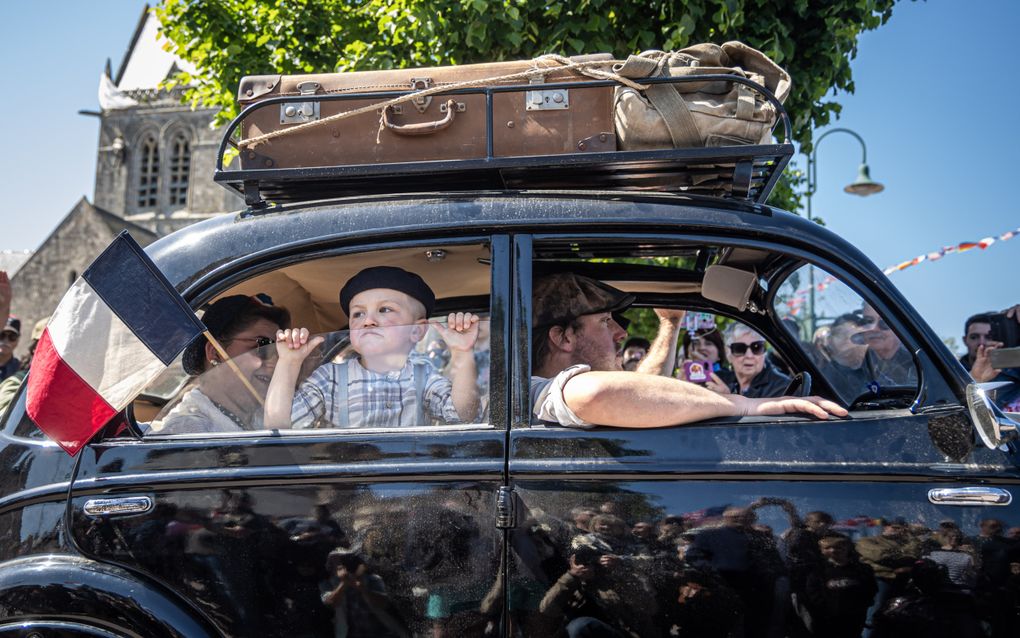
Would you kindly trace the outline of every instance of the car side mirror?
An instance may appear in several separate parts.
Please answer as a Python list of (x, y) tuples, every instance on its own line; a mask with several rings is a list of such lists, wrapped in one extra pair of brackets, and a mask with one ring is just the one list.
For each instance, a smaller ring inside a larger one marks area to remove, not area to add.
[(974, 383), (967, 385), (966, 396), (969, 410), (974, 427), (985, 446), (991, 449), (998, 448), (1008, 441), (1017, 438), (1018, 424), (1002, 412), (989, 397), (988, 393), (996, 389), (1011, 385), (1011, 382)]
[(727, 266), (719, 265), (712, 265), (705, 269), (702, 285), (702, 297), (735, 308), (741, 312), (745, 311), (752, 293), (757, 285), (757, 276), (754, 272), (750, 272)]

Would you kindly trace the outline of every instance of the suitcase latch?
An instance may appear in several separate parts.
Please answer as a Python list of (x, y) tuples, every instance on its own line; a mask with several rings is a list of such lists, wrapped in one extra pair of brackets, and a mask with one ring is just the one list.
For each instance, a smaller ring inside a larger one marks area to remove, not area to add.
[[(411, 78), (410, 83), (410, 87), (412, 91), (421, 91), (429, 88), (433, 85), (431, 78)], [(432, 96), (417, 96), (412, 99), (413, 104), (420, 113), (424, 113), (429, 106), (432, 100)]]
[[(553, 89), (549, 90), (535, 90), (527, 91), (525, 95), (526, 99), (526, 111), (545, 110), (565, 110), (569, 109), (569, 92), (565, 89)], [(543, 78), (539, 77), (534, 77), (530, 80), (530, 84), (543, 84)]]
[[(280, 124), (299, 124), (319, 120), (320, 116), (320, 104), (317, 100), (313, 102), (300, 102), (281, 104)], [(322, 87), (318, 82), (301, 82), (297, 87), (301, 95), (314, 95)]]

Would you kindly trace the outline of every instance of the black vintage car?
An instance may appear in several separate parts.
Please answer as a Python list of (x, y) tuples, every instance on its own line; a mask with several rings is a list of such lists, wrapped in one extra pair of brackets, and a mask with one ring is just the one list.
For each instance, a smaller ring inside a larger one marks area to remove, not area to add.
[[(217, 179), (247, 195), (248, 209), (186, 228), (149, 246), (148, 253), (196, 311), (225, 296), (265, 294), (325, 340), (309, 367), (349, 357), (350, 335), (336, 295), (343, 282), (367, 265), (396, 265), (421, 275), (437, 294), (436, 317), (467, 310), (483, 318), (475, 349), (481, 416), (470, 423), (351, 428), (320, 420), (310, 427), (266, 429), (254, 413), (231, 431), (180, 431), (167, 424), (183, 396), (231, 379), (184, 375), (179, 362), (74, 458), (45, 438), (25, 413), (23, 393), (3, 419), (0, 444), (0, 636), (829, 636), (1016, 636), (1020, 630), (1020, 511), (1011, 494), (1020, 487), (1020, 453), (1009, 421), (867, 256), (824, 228), (763, 203), (793, 151), (789, 143), (708, 149), (616, 152), (376, 166), (219, 171)], [(769, 364), (790, 377), (785, 393), (823, 395), (849, 408), (849, 418), (820, 421), (800, 416), (725, 418), (680, 427), (576, 429), (532, 421), (530, 403), (532, 282), (537, 276), (565, 270), (596, 278), (637, 296), (626, 317), (635, 329), (654, 320), (653, 308), (686, 309), (684, 361), (727, 368), (715, 335), (741, 325), (767, 342)], [(425, 337), (415, 349), (441, 375), (446, 363), (442, 340)], [(239, 366), (273, 366), (274, 345), (237, 355)], [(898, 345), (899, 368), (882, 371), (878, 341)], [(814, 341), (816, 329), (828, 326), (829, 339)]]

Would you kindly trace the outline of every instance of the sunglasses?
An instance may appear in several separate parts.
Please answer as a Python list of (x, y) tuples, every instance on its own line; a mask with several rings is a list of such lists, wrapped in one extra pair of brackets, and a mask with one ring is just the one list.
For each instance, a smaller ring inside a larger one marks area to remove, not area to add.
[(7, 341), (14, 342), (18, 341), (19, 335), (12, 332), (4, 332), (0, 334), (0, 338)]
[(872, 317), (862, 317), (860, 321), (860, 325), (865, 326), (870, 326), (874, 325), (879, 330), (891, 330), (890, 326), (883, 320)]
[(275, 340), (264, 336), (256, 336), (254, 337), (236, 337), (230, 340), (230, 342), (239, 340), (254, 343), (255, 347), (255, 353), (260, 359), (265, 360), (275, 358), (277, 353), (274, 349), (266, 347), (275, 344)]
[(747, 344), (738, 342), (729, 345), (729, 349), (732, 355), (737, 356), (744, 356), (750, 348), (750, 350), (753, 355), (760, 355), (764, 353), (766, 348), (766, 343), (764, 340), (760, 340)]

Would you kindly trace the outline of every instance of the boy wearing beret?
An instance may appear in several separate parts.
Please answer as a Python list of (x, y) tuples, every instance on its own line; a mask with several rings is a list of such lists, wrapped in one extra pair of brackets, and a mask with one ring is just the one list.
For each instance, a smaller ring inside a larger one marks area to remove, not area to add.
[(478, 417), (479, 403), (473, 347), (478, 335), (478, 317), (471, 313), (450, 313), (446, 326), (433, 324), (451, 351), (450, 380), (434, 370), (426, 360), (410, 356), (415, 345), (425, 336), (429, 326), (427, 319), (435, 304), (435, 294), (419, 276), (399, 268), (383, 266), (365, 269), (350, 279), (340, 292), (340, 306), (349, 319), (351, 346), (359, 356), (340, 363), (326, 363), (318, 368), (294, 391), (303, 360), (323, 341), (323, 337), (310, 338), (306, 328), (281, 330), (276, 334), (279, 359), (266, 395), (265, 422), (271, 428), (343, 427), (402, 427), (426, 424), (471, 422)]

